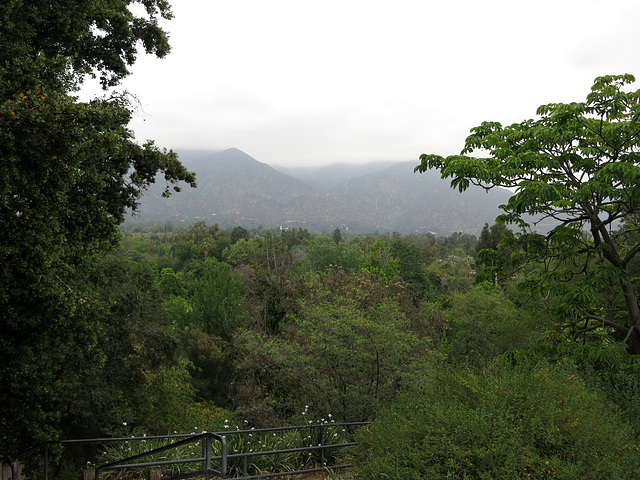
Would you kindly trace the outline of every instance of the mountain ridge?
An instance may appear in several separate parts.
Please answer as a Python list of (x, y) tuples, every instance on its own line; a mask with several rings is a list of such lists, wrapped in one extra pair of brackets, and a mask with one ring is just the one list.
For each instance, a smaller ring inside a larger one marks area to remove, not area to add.
[(359, 233), (378, 231), (384, 232), (449, 234), (455, 232), (479, 234), (485, 222), (491, 224), (500, 212), (498, 206), (506, 201), (512, 193), (504, 189), (493, 189), (487, 193), (483, 189), (472, 187), (462, 194), (450, 188), (449, 181), (442, 180), (438, 172), (414, 173), (415, 162), (386, 162), (348, 167), (343, 164), (336, 164), (314, 168), (297, 168), (273, 167), (257, 160), (239, 149), (234, 148), (197, 156), (180, 156), (187, 169), (197, 172), (198, 189), (184, 189), (168, 198), (162, 197), (160, 185), (154, 186), (141, 198), (137, 220), (154, 222), (197, 219), (219, 224), (223, 227), (241, 225), (248, 227), (298, 227), (329, 231), (337, 227)]

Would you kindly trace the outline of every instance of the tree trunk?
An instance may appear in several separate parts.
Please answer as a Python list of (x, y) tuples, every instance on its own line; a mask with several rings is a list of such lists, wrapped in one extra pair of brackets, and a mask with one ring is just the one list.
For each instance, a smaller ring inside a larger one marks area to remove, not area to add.
[(629, 346), (629, 352), (633, 354), (640, 354), (640, 309), (638, 305), (636, 294), (630, 280), (627, 280), (622, 286), (623, 291), (626, 304), (629, 314), (629, 327), (632, 331), (627, 336), (627, 342)]

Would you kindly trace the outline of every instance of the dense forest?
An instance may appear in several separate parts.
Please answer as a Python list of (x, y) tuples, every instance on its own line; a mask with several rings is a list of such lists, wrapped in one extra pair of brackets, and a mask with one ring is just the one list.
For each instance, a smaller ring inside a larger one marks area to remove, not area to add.
[[(256, 428), (319, 421), (371, 421), (357, 431), (353, 478), (380, 479), (636, 478), (640, 464), (638, 404), (640, 400), (640, 309), (638, 305), (640, 234), (640, 91), (628, 91), (633, 75), (598, 77), (584, 102), (540, 106), (537, 119), (506, 126), (488, 121), (473, 129), (460, 156), (422, 155), (415, 175), (435, 168), (461, 192), (473, 185), (485, 188), (504, 187), (513, 192), (496, 222), (473, 235), (348, 235), (338, 228), (317, 236), (303, 229), (250, 230), (240, 225), (228, 229), (200, 222), (183, 229), (169, 224), (147, 228), (122, 224), (158, 175), (165, 178), (165, 196), (196, 185), (195, 176), (182, 165), (174, 152), (136, 143), (128, 125), (137, 103), (128, 93), (113, 91), (142, 51), (163, 58), (171, 49), (159, 22), (173, 17), (166, 0), (32, 0), (5, 0), (0, 7), (0, 369), (0, 460), (25, 459), (23, 472), (37, 478), (37, 461), (22, 456), (33, 447), (50, 440), (225, 430), (233, 424)], [(58, 445), (49, 452), (53, 478), (77, 478), (79, 468), (108, 452)], [(106, 95), (82, 102), (76, 94), (87, 77), (98, 77)], [(555, 227), (539, 233), (531, 218), (550, 220)]]
[(559, 321), (551, 298), (537, 298), (519, 287), (530, 271), (496, 275), (485, 252), (507, 255), (503, 247), (514, 234), (502, 224), (486, 225), (477, 237), (469, 234), (346, 237), (340, 230), (313, 237), (306, 229), (249, 231), (241, 226), (226, 230), (200, 221), (187, 229), (169, 225), (124, 229), (118, 249), (95, 260), (84, 279), (100, 307), (95, 319), (95, 360), (68, 364), (59, 377), (73, 380), (53, 406), (55, 431), (62, 438), (164, 434), (172, 432), (221, 431), (230, 424), (259, 428), (304, 423), (306, 418), (331, 418), (337, 421), (377, 421), (359, 432), (362, 448), (357, 456), (363, 478), (440, 478), (452, 473), (459, 478), (511, 478), (529, 473), (535, 478), (632, 478), (638, 461), (637, 441), (640, 425), (634, 412), (640, 395), (637, 359), (605, 331), (582, 332)]

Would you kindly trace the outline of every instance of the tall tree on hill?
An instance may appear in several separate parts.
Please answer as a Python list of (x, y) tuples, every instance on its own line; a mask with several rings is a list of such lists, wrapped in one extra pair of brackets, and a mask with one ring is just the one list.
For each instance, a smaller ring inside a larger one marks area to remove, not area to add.
[[(128, 74), (140, 43), (146, 52), (162, 57), (170, 51), (167, 36), (157, 22), (172, 17), (166, 0), (108, 0), (97, 2), (90, 0), (6, 0), (0, 7), (0, 196), (0, 308), (2, 315), (0, 329), (0, 385), (1, 418), (0, 451), (16, 452), (38, 440), (50, 439), (59, 433), (59, 413), (50, 407), (69, 386), (67, 375), (76, 364), (87, 368), (100, 367), (99, 329), (93, 318), (105, 308), (94, 293), (76, 281), (91, 257), (114, 246), (119, 238), (118, 225), (123, 221), (126, 209), (136, 209), (138, 199), (159, 172), (163, 172), (167, 183), (166, 194), (182, 180), (195, 187), (195, 176), (184, 168), (173, 152), (161, 151), (150, 142), (140, 146), (133, 141), (133, 133), (127, 128), (133, 108), (129, 97), (117, 94), (83, 103), (73, 96), (87, 75), (98, 75), (105, 88), (115, 85)], [(136, 17), (128, 7), (140, 2), (145, 12)]]
[[(630, 75), (598, 77), (584, 103), (556, 104), (539, 106), (537, 120), (528, 120), (505, 127), (495, 122), (486, 122), (473, 129), (461, 154), (445, 157), (424, 154), (415, 170), (421, 172), (434, 168), (439, 169), (443, 178), (452, 178), (451, 186), (463, 191), (472, 184), (490, 188), (494, 186), (514, 188), (516, 192), (502, 208), (505, 213), (498, 218), (499, 222), (516, 224), (521, 231), (503, 241), (503, 246), (513, 251), (506, 267), (512, 268), (536, 262), (539, 268), (529, 272), (527, 283), (538, 293), (551, 294), (556, 298), (556, 313), (575, 338), (594, 332), (609, 334), (618, 340), (626, 342), (631, 352), (640, 354), (640, 309), (638, 305), (637, 286), (630, 273), (630, 265), (640, 250), (639, 224), (640, 213), (640, 91), (628, 91), (627, 86), (636, 80)], [(547, 233), (538, 233), (528, 224), (526, 214), (554, 220), (555, 226)], [(488, 157), (478, 158), (471, 155), (476, 151), (489, 152)]]

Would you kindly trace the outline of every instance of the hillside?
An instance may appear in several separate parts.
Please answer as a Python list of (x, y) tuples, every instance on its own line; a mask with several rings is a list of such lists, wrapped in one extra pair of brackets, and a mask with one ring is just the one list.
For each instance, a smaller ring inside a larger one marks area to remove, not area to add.
[(433, 231), (442, 234), (458, 231), (476, 234), (480, 232), (485, 222), (492, 223), (499, 213), (498, 205), (506, 202), (510, 195), (508, 191), (503, 189), (487, 191), (477, 187), (471, 187), (462, 194), (450, 188), (450, 182), (440, 178), (439, 172), (433, 171), (422, 174), (413, 173), (417, 162), (401, 162), (382, 171), (342, 183), (330, 191), (330, 197), (342, 202), (350, 204), (376, 218), (377, 228), (384, 231), (396, 231), (404, 233)]
[(498, 205), (505, 202), (509, 195), (509, 191), (496, 189), (489, 192), (473, 188), (462, 194), (450, 188), (448, 181), (441, 180), (437, 171), (419, 175), (413, 172), (416, 162), (408, 162), (357, 166), (331, 165), (317, 169), (276, 169), (251, 157), (238, 149), (229, 149), (195, 158), (185, 155), (181, 157), (188, 168), (197, 173), (198, 189), (186, 189), (168, 199), (162, 198), (160, 185), (153, 187), (142, 199), (137, 220), (142, 221), (191, 221), (198, 219), (224, 226), (242, 225), (247, 227), (266, 226), (298, 227), (328, 231), (336, 227), (355, 232), (431, 232), (446, 234), (456, 231), (478, 234), (485, 222), (492, 223), (499, 212)]
[(345, 181), (353, 180), (370, 174), (379, 172), (394, 165), (396, 162), (373, 162), (361, 165), (341, 163), (336, 163), (324, 166), (316, 167), (285, 167), (274, 165), (273, 168), (280, 172), (301, 180), (314, 188), (326, 193)]

